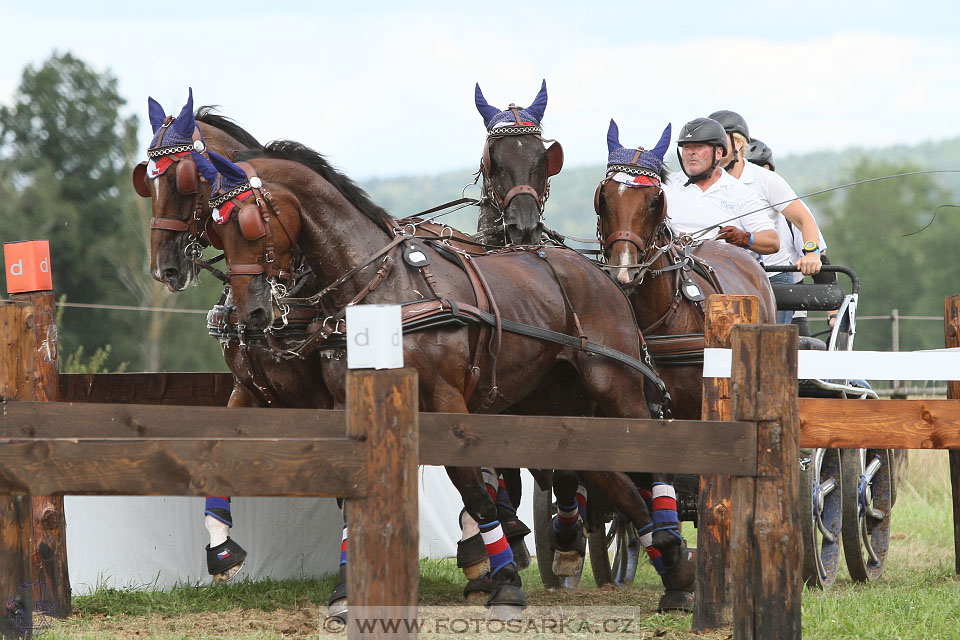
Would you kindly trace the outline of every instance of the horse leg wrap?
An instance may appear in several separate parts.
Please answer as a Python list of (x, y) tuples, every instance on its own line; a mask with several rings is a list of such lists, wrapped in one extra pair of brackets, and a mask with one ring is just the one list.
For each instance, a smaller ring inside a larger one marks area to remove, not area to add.
[(652, 482), (653, 534), (662, 534), (655, 537), (663, 541), (663, 534), (669, 534), (682, 544), (682, 537), (679, 531), (679, 520), (677, 512), (677, 505), (674, 487), (666, 483)]
[(231, 510), (231, 499), (227, 496), (208, 496), (206, 499), (205, 510), (204, 512), (206, 516), (209, 516), (223, 523), (228, 527), (232, 527), (233, 525)]
[(240, 571), (247, 556), (246, 551), (231, 539), (227, 538), (223, 543), (214, 547), (207, 544), (206, 548), (208, 573), (212, 575), (214, 584), (219, 585), (231, 579)]
[(341, 564), (339, 571), (339, 582), (334, 588), (328, 602), (328, 610), (327, 614), (328, 618), (333, 618), (338, 619), (341, 623), (346, 624), (347, 620), (348, 607), (347, 602), (346, 564)]
[(669, 567), (665, 567), (661, 577), (666, 592), (661, 596), (658, 607), (658, 612), (675, 611), (688, 612), (693, 610), (694, 600), (694, 592), (696, 573), (696, 550), (685, 547), (676, 563)]

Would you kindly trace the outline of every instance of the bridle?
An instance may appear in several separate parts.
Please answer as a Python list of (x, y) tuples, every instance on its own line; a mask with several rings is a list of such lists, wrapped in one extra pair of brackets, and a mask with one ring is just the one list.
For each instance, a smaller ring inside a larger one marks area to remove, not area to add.
[[(595, 192), (594, 207), (597, 214), (597, 238), (600, 248), (602, 261), (608, 249), (618, 242), (626, 242), (635, 246), (638, 252), (638, 264), (618, 265), (615, 268), (639, 268), (641, 272), (632, 280), (630, 287), (642, 283), (644, 277), (659, 258), (670, 250), (676, 240), (669, 226), (660, 175), (656, 171), (633, 163), (609, 165), (606, 177), (600, 181)], [(646, 240), (628, 229), (616, 230), (603, 237), (601, 209), (601, 196), (603, 188), (618, 172), (648, 178), (653, 184), (629, 188), (645, 188), (656, 187), (660, 206), (660, 211), (653, 231)], [(666, 240), (664, 246), (658, 247), (657, 242), (662, 238)], [(635, 162), (644, 148), (639, 148), (634, 158)], [(614, 268), (609, 264), (606, 268)]]
[[(271, 295), (280, 311), (282, 326), (286, 325), (290, 306), (280, 301), (296, 286), (296, 274), (299, 270), (295, 268), (301, 258), (297, 243), (299, 226), (292, 228), (280, 217), (276, 200), (272, 194), (263, 188), (263, 184), (252, 165), (240, 161), (237, 165), (243, 170), (248, 180), (225, 193), (211, 197), (208, 205), (212, 214), (206, 225), (206, 236), (215, 248), (223, 249), (222, 239), (216, 229), (218, 224), (227, 224), (231, 214), (235, 211), (241, 234), (248, 241), (261, 241), (261, 250), (256, 262), (228, 264), (226, 272), (227, 277), (264, 275), (271, 290)], [(274, 237), (271, 222), (272, 218), (276, 220), (287, 237), (291, 248), (290, 263), (285, 269), (277, 264)]]
[[(506, 208), (517, 195), (530, 195), (535, 199), (542, 220), (545, 204), (549, 196), (550, 185), (549, 178), (561, 170), (563, 162), (563, 153), (561, 145), (554, 140), (541, 137), (542, 129), (539, 125), (523, 122), (519, 114), (520, 108), (511, 102), (508, 108), (514, 115), (517, 124), (495, 128), (489, 131), (484, 145), (479, 174), (483, 176), (483, 200), (490, 204), (499, 214), (502, 222)], [(492, 141), (511, 136), (532, 136), (544, 144), (554, 143), (547, 148), (547, 163), (545, 180), (539, 191), (534, 187), (528, 184), (515, 185), (501, 196), (497, 191), (490, 174), (491, 169), (490, 146)]]
[(201, 257), (203, 249), (207, 244), (203, 237), (203, 224), (209, 211), (200, 186), (203, 180), (192, 157), (192, 152), (207, 154), (207, 149), (200, 128), (195, 126), (191, 144), (169, 145), (164, 147), (163, 140), (169, 127), (176, 119), (172, 116), (167, 116), (161, 125), (157, 145), (147, 150), (149, 160), (140, 162), (133, 170), (133, 180), (134, 188), (140, 196), (147, 198), (151, 197), (146, 175), (151, 160), (159, 169), (157, 176), (149, 176), (150, 179), (157, 179), (172, 168), (175, 172), (175, 181), (178, 193), (184, 196), (192, 196), (191, 212), (187, 221), (162, 217), (152, 217), (150, 229), (177, 233), (188, 232), (188, 243), (184, 250), (185, 256), (194, 263), (194, 270), (198, 268), (194, 262)]

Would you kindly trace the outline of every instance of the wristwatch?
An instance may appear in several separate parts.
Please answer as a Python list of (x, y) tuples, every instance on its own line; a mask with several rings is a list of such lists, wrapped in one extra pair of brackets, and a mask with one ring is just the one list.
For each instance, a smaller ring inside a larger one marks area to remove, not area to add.
[(811, 253), (820, 253), (820, 251), (817, 242), (813, 241), (807, 241), (803, 246), (802, 251), (804, 255)]

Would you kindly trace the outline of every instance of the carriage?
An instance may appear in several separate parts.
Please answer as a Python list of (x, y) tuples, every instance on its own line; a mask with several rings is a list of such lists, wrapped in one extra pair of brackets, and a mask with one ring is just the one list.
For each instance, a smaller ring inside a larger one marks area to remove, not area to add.
[[(804, 542), (803, 578), (808, 586), (824, 589), (831, 587), (839, 568), (841, 547), (852, 581), (871, 582), (883, 576), (889, 543), (891, 512), (896, 496), (895, 451), (879, 449), (802, 449), (800, 461), (802, 538)], [(850, 292), (846, 293), (838, 283), (773, 284), (778, 309), (798, 311), (836, 311), (837, 317), (833, 327), (799, 339), (800, 350), (848, 351), (853, 349), (860, 278), (852, 268), (836, 265), (823, 265), (823, 273), (842, 273), (850, 279)], [(597, 586), (630, 584), (633, 580), (642, 555), (636, 529), (603, 495), (592, 491), (586, 517), (590, 563)], [(799, 381), (798, 394), (803, 398), (877, 399), (877, 394), (862, 380), (808, 379)], [(533, 499), (537, 557), (548, 557), (550, 550), (545, 531), (555, 510), (549, 491), (538, 487)], [(694, 478), (682, 477), (677, 480), (678, 511), (681, 521), (691, 521), (696, 527), (698, 486)], [(538, 568), (546, 588), (577, 587), (581, 575), (557, 577), (548, 563), (540, 562)], [(765, 267), (769, 271), (797, 271), (796, 267)]]

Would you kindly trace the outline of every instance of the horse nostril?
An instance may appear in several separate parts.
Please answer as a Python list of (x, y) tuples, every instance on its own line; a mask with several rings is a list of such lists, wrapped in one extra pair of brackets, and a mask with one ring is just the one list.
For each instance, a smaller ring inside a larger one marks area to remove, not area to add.
[(179, 278), (180, 273), (178, 269), (173, 267), (170, 267), (163, 270), (162, 275), (162, 280), (165, 282), (172, 283), (176, 282)]
[(259, 307), (250, 312), (249, 316), (248, 325), (253, 328), (260, 329), (266, 328), (267, 322), (267, 315), (265, 309), (261, 307)]

